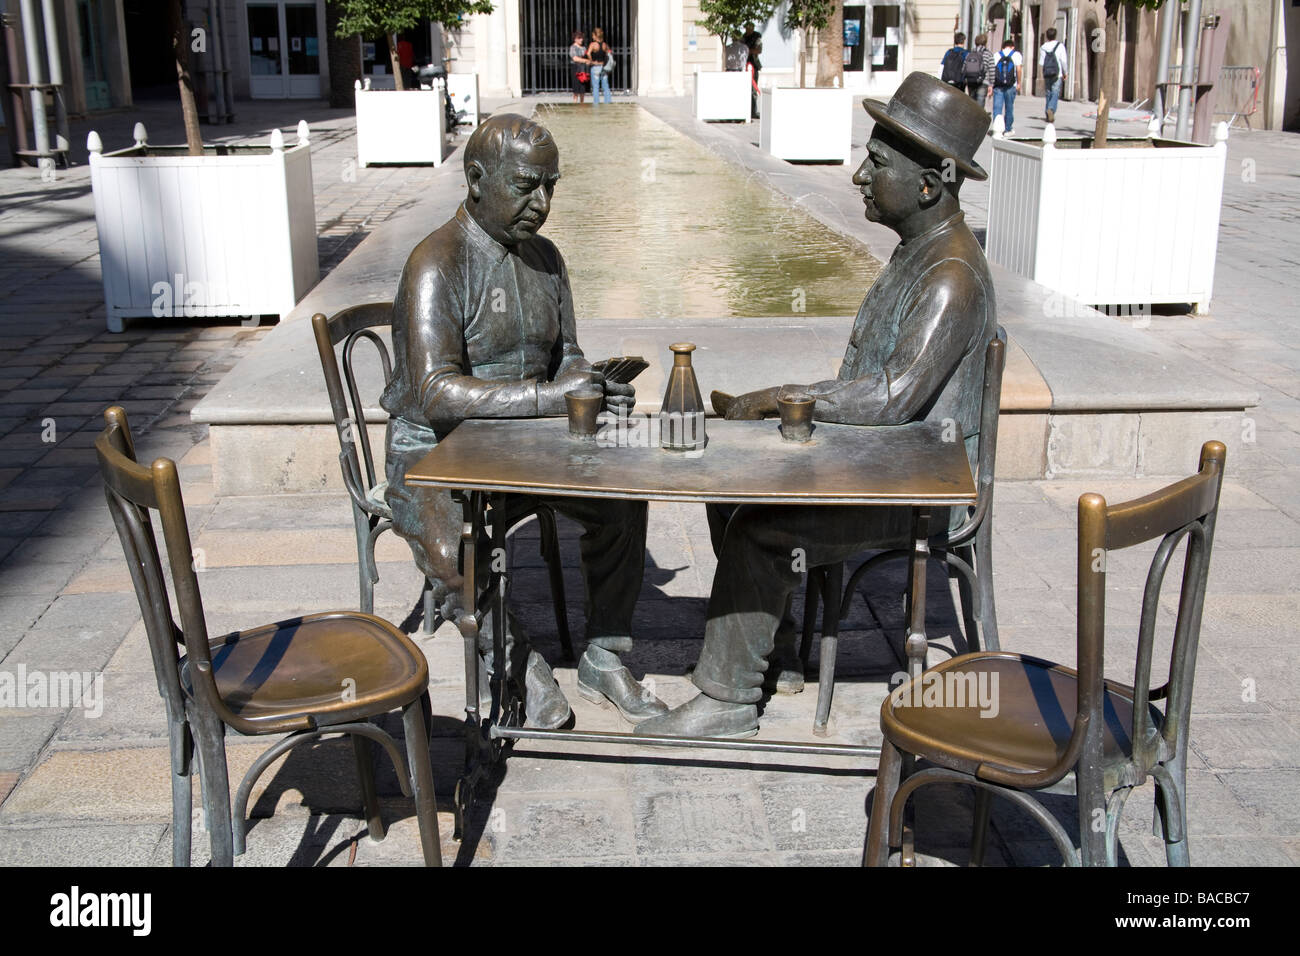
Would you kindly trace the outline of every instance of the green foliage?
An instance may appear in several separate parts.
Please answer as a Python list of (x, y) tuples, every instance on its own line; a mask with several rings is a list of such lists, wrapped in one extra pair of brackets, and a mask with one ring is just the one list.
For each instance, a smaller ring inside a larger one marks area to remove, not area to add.
[(456, 29), (463, 15), (492, 13), (493, 7), (492, 0), (330, 0), (340, 13), (336, 34), (340, 39), (360, 34), (366, 37), (389, 36), (413, 29), (421, 18), (427, 18), (449, 29)]
[(786, 27), (790, 29), (800, 29), (810, 33), (816, 33), (826, 28), (836, 9), (835, 0), (791, 0), (784, 19)]
[(704, 18), (694, 22), (702, 26), (711, 34), (723, 39), (738, 38), (744, 33), (744, 24), (751, 21), (759, 26), (770, 19), (776, 6), (776, 0), (700, 0), (699, 6)]

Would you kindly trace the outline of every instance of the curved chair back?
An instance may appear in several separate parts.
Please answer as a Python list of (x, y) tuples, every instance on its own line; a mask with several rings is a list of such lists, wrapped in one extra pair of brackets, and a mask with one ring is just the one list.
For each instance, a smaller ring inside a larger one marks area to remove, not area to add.
[[(355, 505), (367, 514), (376, 514), (367, 496), (376, 484), (374, 460), (366, 424), (365, 413), (355, 374), (353, 353), (359, 341), (368, 339), (379, 353), (385, 383), (391, 378), (392, 362), (388, 348), (375, 329), (392, 325), (392, 302), (378, 302), (347, 308), (328, 318), (319, 312), (312, 316), (312, 325), (341, 448), (340, 459), (345, 486)], [(336, 348), (341, 342), (342, 346), (341, 363)]]
[[(1104, 639), (1107, 554), (1160, 538), (1145, 581), (1135, 674), (1131, 734), (1133, 764), (1145, 768), (1185, 747), (1203, 602), (1226, 455), (1225, 445), (1212, 440), (1202, 446), (1197, 474), (1143, 497), (1109, 507), (1101, 494), (1084, 494), (1078, 501), (1077, 713), (1069, 743), (1059, 762), (1046, 772), (1027, 775), (988, 764), (982, 765), (977, 776), (994, 782), (1021, 787), (1047, 787), (1078, 766), (1080, 795), (1091, 784), (1100, 790), (1099, 769), (1104, 729)], [(1148, 688), (1159, 599), (1171, 557), (1184, 538), (1187, 542), (1167, 683), (1158, 688)], [(1153, 732), (1148, 702), (1164, 699), (1165, 711), (1159, 735)]]
[[(184, 646), (195, 697), (227, 721), (235, 719), (219, 697), (212, 674), (208, 636), (176, 463), (160, 457), (149, 468), (138, 463), (125, 411), (117, 405), (105, 410), (106, 427), (96, 440), (95, 448), (110, 510), (124, 550), (145, 624), (159, 690), (171, 718), (184, 721), (185, 709), (179, 671), (178, 645)], [(172, 616), (169, 593), (149, 511), (159, 512), (181, 624), (178, 628)]]
[(981, 397), (980, 427), (977, 446), (976, 471), (977, 500), (973, 511), (962, 525), (948, 534), (947, 543), (951, 546), (962, 544), (973, 538), (989, 513), (993, 496), (1001, 391), (1005, 363), (1006, 331), (999, 325), (993, 338), (986, 347), (984, 376)]

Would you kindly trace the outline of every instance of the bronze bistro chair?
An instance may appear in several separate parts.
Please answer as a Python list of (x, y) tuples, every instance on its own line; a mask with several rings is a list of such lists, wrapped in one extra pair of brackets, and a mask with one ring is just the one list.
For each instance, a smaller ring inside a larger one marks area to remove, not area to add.
[[(1005, 363), (1006, 332), (1000, 325), (986, 349), (976, 465), (977, 502), (963, 523), (954, 530), (942, 529), (929, 540), (929, 557), (941, 561), (958, 581), (964, 630), (968, 649), (999, 650), (993, 583), (992, 556), (992, 510), (1002, 377)], [(839, 625), (850, 611), (850, 602), (862, 578), (885, 561), (912, 557), (910, 547), (879, 551), (855, 569), (846, 586), (842, 587), (843, 563), (810, 568), (807, 579), (801, 657), (806, 671), (820, 597), (823, 603), (818, 696), (813, 733), (825, 735), (832, 704)]]
[[(1191, 698), (1203, 602), (1226, 453), (1224, 444), (1211, 440), (1202, 447), (1198, 473), (1139, 499), (1109, 506), (1100, 494), (1086, 493), (1078, 501), (1078, 584), (1077, 669), (1016, 653), (987, 651), (953, 657), (893, 691), (881, 705), (884, 740), (864, 855), (866, 865), (886, 865), (890, 847), (903, 847), (902, 864), (914, 864), (913, 848), (904, 844), (903, 815), (910, 794), (928, 783), (965, 783), (977, 787), (971, 861), (982, 863), (991, 794), (1003, 795), (1030, 813), (1047, 831), (1069, 865), (1117, 865), (1118, 822), (1127, 796), (1149, 776), (1156, 782), (1156, 802), (1170, 866), (1189, 866), (1186, 820), (1186, 766)], [(1133, 687), (1103, 678), (1107, 553), (1160, 538), (1145, 580)], [(1168, 676), (1163, 686), (1149, 688), (1158, 601), (1171, 557), (1182, 542), (1187, 541)], [(1076, 854), (1070, 835), (1028, 791), (1065, 792), (1077, 795), (1080, 851)], [(996, 690), (997, 713), (991, 717), (955, 698), (959, 679), (968, 690), (979, 681)], [(900, 781), (904, 753), (923, 757), (932, 765)], [(940, 706), (926, 705), (925, 688), (945, 698)]]
[[(159, 691), (167, 711), (171, 753), (174, 866), (190, 865), (191, 776), (195, 748), (214, 865), (229, 866), (244, 849), (244, 819), (252, 787), (261, 773), (285, 751), (328, 733), (352, 735), (370, 836), (378, 840), (384, 836), (372, 765), (371, 740), (380, 744), (392, 756), (403, 793), (414, 798), (426, 865), (442, 864), (430, 761), (428, 671), (424, 656), (408, 637), (380, 618), (357, 612), (327, 612), (289, 619), (209, 639), (176, 465), (165, 457), (147, 467), (138, 463), (125, 411), (116, 405), (105, 410), (106, 427), (95, 443), (109, 508), (122, 543), (144, 619)], [(238, 789), (232, 813), (224, 739), (226, 725), (245, 735), (286, 734), (250, 766)], [(395, 741), (368, 719), (402, 709), (409, 770)], [(158, 510), (181, 624), (175, 623), (150, 511)]]
[[(365, 411), (354, 368), (354, 351), (359, 341), (368, 340), (378, 352), (385, 383), (391, 377), (392, 365), (389, 349), (376, 330), (392, 324), (392, 302), (376, 302), (347, 308), (328, 318), (319, 312), (312, 317), (313, 330), (341, 447), (339, 458), (345, 487), (351, 500), (357, 540), (361, 611), (373, 613), (374, 587), (379, 580), (374, 544), (380, 535), (391, 528), (392, 514), (386, 500), (387, 480), (378, 481), (366, 423)], [(543, 503), (518, 513), (511, 513), (506, 519), (512, 527), (535, 513), (539, 522), (540, 551), (547, 566), (559, 639), (566, 659), (574, 658), (569, 628), (557, 528), (553, 511)], [(432, 634), (436, 628), (437, 618), (431, 583), (426, 579), (423, 591), (425, 634)], [(336, 349), (342, 342), (341, 359)]]

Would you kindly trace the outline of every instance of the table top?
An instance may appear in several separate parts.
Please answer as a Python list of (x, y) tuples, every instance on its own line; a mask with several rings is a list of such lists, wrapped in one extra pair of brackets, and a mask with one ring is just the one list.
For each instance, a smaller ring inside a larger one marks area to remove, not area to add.
[(810, 441), (802, 444), (783, 440), (777, 421), (707, 420), (708, 445), (702, 452), (680, 452), (637, 445), (637, 433), (626, 434), (621, 447), (607, 440), (585, 441), (569, 436), (567, 419), (466, 420), (406, 473), (409, 485), (475, 491), (632, 499), (730, 503), (956, 506), (974, 504), (976, 491), (963, 442), (943, 441), (941, 426), (925, 422), (896, 426), (860, 426), (817, 423)]

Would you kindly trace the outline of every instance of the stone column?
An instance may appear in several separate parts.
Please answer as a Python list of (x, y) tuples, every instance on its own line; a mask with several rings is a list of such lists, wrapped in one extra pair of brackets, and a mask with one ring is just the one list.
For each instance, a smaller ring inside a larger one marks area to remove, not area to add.
[(498, 96), (510, 96), (507, 61), (508, 51), (506, 14), (503, 4), (497, 2), (492, 12), (484, 17), (484, 30), (481, 38), (484, 49), (482, 54), (476, 57), (484, 84), (483, 94)]
[(649, 0), (653, 6), (652, 17), (653, 36), (651, 51), (651, 80), (649, 93), (663, 95), (672, 93), (671, 66), (671, 50), (672, 36), (669, 0)]

